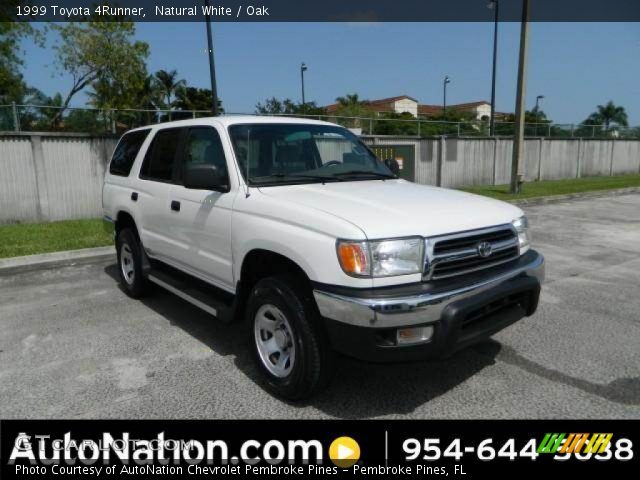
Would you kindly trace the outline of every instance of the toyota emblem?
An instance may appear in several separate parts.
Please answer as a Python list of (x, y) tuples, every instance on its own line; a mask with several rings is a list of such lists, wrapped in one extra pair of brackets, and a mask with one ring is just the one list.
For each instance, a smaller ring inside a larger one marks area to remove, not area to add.
[(480, 242), (477, 246), (477, 251), (479, 256), (483, 258), (485, 258), (489, 257), (492, 253), (492, 246), (490, 242), (489, 242), (483, 241), (485, 242)]

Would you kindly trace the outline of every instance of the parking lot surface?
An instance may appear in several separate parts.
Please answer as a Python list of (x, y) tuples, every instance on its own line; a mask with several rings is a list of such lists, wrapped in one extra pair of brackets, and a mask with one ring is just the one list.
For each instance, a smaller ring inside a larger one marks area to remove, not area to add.
[(131, 300), (117, 287), (117, 270), (113, 261), (0, 276), (0, 418), (511, 418), (640, 418), (640, 194), (525, 207), (533, 228), (534, 246), (547, 257), (547, 276), (538, 313), (504, 330), (488, 341), (461, 352), (448, 360), (396, 365), (373, 365), (341, 357), (337, 375), (329, 389), (303, 404), (288, 404), (268, 394), (255, 382), (256, 376), (245, 346), (244, 333), (240, 326), (222, 324), (172, 294), (158, 290), (142, 301)]

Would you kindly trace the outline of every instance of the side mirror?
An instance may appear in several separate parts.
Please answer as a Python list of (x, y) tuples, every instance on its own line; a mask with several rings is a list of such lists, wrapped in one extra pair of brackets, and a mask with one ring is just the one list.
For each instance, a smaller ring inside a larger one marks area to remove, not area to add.
[(186, 189), (211, 190), (221, 192), (229, 192), (229, 181), (226, 172), (221, 172), (215, 165), (207, 164), (192, 164), (185, 167), (184, 172), (183, 182)]
[(394, 175), (399, 176), (400, 172), (400, 167), (398, 162), (394, 159), (386, 159), (385, 161), (384, 159), (384, 164), (389, 168)]

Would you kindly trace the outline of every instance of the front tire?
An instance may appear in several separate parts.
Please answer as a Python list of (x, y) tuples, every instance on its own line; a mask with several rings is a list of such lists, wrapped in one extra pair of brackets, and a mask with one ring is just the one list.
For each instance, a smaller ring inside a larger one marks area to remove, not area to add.
[(123, 290), (132, 298), (140, 298), (145, 294), (148, 288), (148, 280), (143, 276), (142, 262), (143, 254), (142, 247), (135, 232), (128, 228), (124, 228), (118, 234), (116, 241), (117, 259), (120, 283)]
[(311, 293), (300, 287), (301, 281), (292, 276), (275, 276), (260, 280), (254, 287), (247, 300), (246, 318), (249, 330), (248, 335), (255, 363), (265, 381), (266, 388), (276, 395), (289, 400), (300, 400), (309, 397), (327, 385), (331, 377), (333, 362), (333, 356), (324, 332), (321, 327), (318, 314)]

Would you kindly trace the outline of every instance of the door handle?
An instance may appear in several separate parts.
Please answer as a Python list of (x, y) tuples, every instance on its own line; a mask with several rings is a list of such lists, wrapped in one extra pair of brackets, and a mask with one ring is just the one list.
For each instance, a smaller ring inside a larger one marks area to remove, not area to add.
[(132, 192), (131, 195), (131, 200), (135, 202), (138, 200), (138, 193), (136, 192)]
[(179, 212), (180, 211), (180, 207), (181, 205), (179, 201), (173, 200), (171, 203), (171, 210)]

